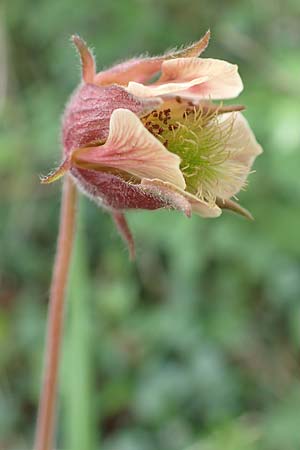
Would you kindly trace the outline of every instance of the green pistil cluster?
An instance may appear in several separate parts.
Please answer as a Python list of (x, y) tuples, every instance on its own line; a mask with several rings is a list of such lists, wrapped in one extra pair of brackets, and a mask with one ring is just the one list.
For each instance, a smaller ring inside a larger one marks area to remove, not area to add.
[(227, 120), (220, 122), (217, 111), (196, 107), (191, 104), (187, 104), (186, 108), (178, 107), (161, 110), (155, 110), (145, 117), (143, 121), (147, 129), (164, 144), (169, 151), (178, 155), (181, 159), (181, 170), (185, 178), (187, 191), (207, 201), (215, 201), (217, 185), (227, 177), (223, 167), (230, 155), (226, 145), (232, 133), (233, 119), (231, 115)]

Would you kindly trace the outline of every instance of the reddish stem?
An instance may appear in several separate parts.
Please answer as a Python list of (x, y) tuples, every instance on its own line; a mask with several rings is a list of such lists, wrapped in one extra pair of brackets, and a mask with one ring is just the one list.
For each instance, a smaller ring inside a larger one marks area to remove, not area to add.
[(73, 244), (75, 227), (76, 193), (76, 189), (71, 178), (66, 176), (64, 182), (63, 188), (57, 251), (54, 264), (50, 293), (47, 332), (46, 340), (43, 383), (40, 396), (35, 442), (34, 450), (53, 450), (57, 388), (59, 361), (62, 340), (64, 309), (64, 301), (71, 256)]

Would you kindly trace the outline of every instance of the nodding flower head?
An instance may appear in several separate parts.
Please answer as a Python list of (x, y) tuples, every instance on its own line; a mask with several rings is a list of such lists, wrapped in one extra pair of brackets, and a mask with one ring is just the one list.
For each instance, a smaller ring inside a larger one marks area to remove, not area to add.
[(83, 41), (77, 36), (72, 37), (81, 58), (82, 70), (82, 81), (67, 104), (62, 123), (63, 158), (61, 165), (41, 181), (48, 184), (69, 172), (82, 191), (111, 213), (120, 232), (128, 244), (132, 257), (134, 253), (133, 240), (123, 212), (130, 209), (145, 209), (152, 210), (163, 208), (178, 210), (189, 216), (194, 212), (204, 217), (218, 217), (224, 209), (230, 209), (247, 217), (251, 214), (232, 199), (245, 185), (254, 160), (262, 151), (241, 112), (243, 106), (227, 106), (211, 101), (236, 97), (244, 88), (236, 66), (223, 60), (198, 58), (207, 46), (210, 35), (208, 31), (203, 38), (189, 47), (157, 57), (135, 58), (116, 65), (109, 69), (96, 73), (94, 57)]

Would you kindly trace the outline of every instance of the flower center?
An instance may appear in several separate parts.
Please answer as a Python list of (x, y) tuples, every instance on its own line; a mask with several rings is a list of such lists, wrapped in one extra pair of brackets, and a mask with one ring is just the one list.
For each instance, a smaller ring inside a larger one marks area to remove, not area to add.
[(230, 150), (227, 145), (228, 141), (232, 134), (234, 122), (234, 114), (230, 114), (225, 120), (221, 120), (217, 110), (213, 110), (204, 105), (195, 107), (192, 103), (178, 104), (171, 103), (167, 108), (160, 110), (155, 110), (142, 119), (146, 128), (165, 145), (167, 149), (181, 158), (181, 169), (186, 182), (186, 190), (204, 200), (214, 202), (217, 195), (219, 183), (232, 184), (239, 174), (235, 173), (237, 166), (228, 164), (230, 156)]

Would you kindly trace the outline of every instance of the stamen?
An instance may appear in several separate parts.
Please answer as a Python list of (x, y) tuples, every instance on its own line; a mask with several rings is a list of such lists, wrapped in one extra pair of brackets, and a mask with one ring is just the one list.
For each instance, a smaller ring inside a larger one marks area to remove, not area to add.
[(168, 150), (178, 155), (181, 159), (181, 169), (186, 181), (186, 190), (204, 200), (212, 203), (220, 196), (220, 192), (229, 193), (233, 190), (235, 185), (240, 184), (245, 177), (245, 166), (233, 159), (232, 149), (228, 148), (228, 143), (233, 134), (235, 117), (234, 113), (230, 114), (226, 120), (220, 119), (220, 111), (225, 107), (207, 103), (196, 107), (191, 101), (185, 102), (185, 106), (183, 113), (184, 101), (180, 96), (174, 99), (183, 107), (175, 106), (174, 110), (170, 108), (155, 110), (142, 119), (145, 126), (153, 135), (159, 139)]

